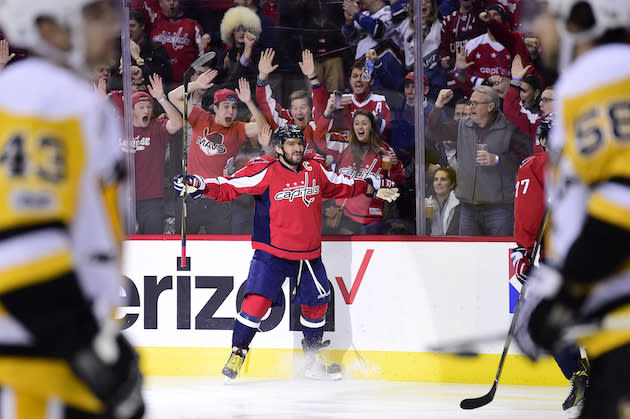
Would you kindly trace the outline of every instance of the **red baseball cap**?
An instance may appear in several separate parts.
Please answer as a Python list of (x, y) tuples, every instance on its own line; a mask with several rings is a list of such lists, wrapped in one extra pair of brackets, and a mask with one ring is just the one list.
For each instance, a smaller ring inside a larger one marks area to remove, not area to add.
[(146, 101), (150, 102), (154, 102), (151, 96), (147, 93), (142, 91), (138, 91), (132, 95), (132, 106), (140, 102)]
[(220, 89), (214, 93), (214, 104), (218, 105), (219, 103), (227, 101), (230, 102), (237, 102), (238, 98), (238, 96), (235, 91), (228, 89)]
[[(414, 72), (410, 72), (405, 76), (404, 81), (408, 80), (412, 82), (412, 83), (415, 82), (415, 77)], [(427, 74), (423, 74), (423, 78), (424, 84), (425, 86), (429, 85), (429, 81), (427, 76), (425, 75)]]

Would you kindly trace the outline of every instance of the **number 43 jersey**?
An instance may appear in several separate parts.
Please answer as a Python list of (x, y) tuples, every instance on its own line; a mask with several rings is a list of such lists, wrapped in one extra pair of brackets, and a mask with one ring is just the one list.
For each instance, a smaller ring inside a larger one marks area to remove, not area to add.
[(0, 344), (27, 348), (34, 342), (28, 328), (16, 320), (18, 316), (5, 306), (3, 297), (16, 291), (48, 284), (52, 286), (72, 272), (76, 277), (86, 300), (92, 301), (96, 318), (101, 320), (112, 313), (120, 294), (119, 264), (123, 230), (120, 180), (123, 176), (120, 146), (120, 123), (107, 101), (95, 93), (91, 85), (71, 72), (36, 58), (30, 58), (9, 66), (0, 73), (0, 194), (0, 338)]
[[(630, 296), (630, 246), (627, 241), (614, 246), (625, 246), (625, 259), (614, 264), (600, 262), (598, 256), (609, 254), (612, 249), (602, 249), (597, 236), (602, 236), (603, 227), (609, 232), (630, 232), (630, 45), (610, 44), (593, 49), (579, 57), (563, 72), (555, 88), (555, 125), (551, 133), (548, 177), (546, 181), (552, 224), (546, 241), (549, 261), (559, 268), (574, 267), (571, 271), (579, 273), (584, 264), (590, 264), (589, 269), (584, 269), (591, 278), (580, 280), (598, 285), (592, 289), (584, 307), (587, 315)], [(586, 225), (601, 228), (598, 233)]]

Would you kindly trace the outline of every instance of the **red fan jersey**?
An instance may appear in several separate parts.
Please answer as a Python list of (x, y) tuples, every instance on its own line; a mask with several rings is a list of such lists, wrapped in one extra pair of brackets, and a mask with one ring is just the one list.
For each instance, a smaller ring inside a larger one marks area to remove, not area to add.
[(252, 247), (282, 258), (293, 260), (310, 260), (321, 255), (321, 247), (322, 202), (328, 198), (340, 198), (357, 196), (366, 193), (367, 183), (362, 180), (354, 180), (327, 170), (316, 160), (304, 159), (296, 172), (282, 164), (279, 160), (266, 157), (258, 157), (253, 159), (242, 169), (229, 178), (220, 177), (206, 180), (205, 195), (220, 202), (230, 201), (243, 194), (255, 195), (255, 209), (252, 239)]
[(236, 156), (242, 144), (248, 141), (245, 131), (245, 122), (233, 121), (228, 128), (215, 122), (215, 116), (199, 107), (195, 106), (191, 112), (188, 121), (192, 128), (192, 132), (188, 157), (188, 171), (206, 178), (222, 176), (225, 167), (229, 159)]
[[(364, 179), (370, 174), (374, 174), (380, 178), (387, 178), (392, 180), (397, 183), (401, 183), (405, 180), (405, 176), (401, 162), (399, 161), (388, 171), (383, 170), (382, 165), (382, 154), (378, 154), (371, 150), (366, 152), (362, 162), (361, 167), (357, 170), (354, 160), (354, 156), (350, 147), (347, 147), (343, 153), (339, 167), (339, 173), (355, 179)], [(364, 224), (369, 224), (383, 220), (383, 213), (384, 201), (363, 195), (349, 199), (337, 199), (336, 204), (344, 208), (344, 214), (355, 221)], [(393, 149), (387, 144), (383, 142), (381, 146), (385, 155), (395, 155)]]
[(353, 94), (344, 94), (343, 97), (351, 97), (352, 101), (350, 107), (350, 113), (344, 113), (345, 120), (344, 125), (344, 129), (352, 129), (352, 119), (354, 114), (357, 109), (364, 109), (370, 111), (378, 118), (380, 118), (380, 125), (378, 129), (379, 134), (383, 134), (386, 127), (390, 122), (390, 109), (387, 103), (385, 96), (375, 93), (371, 93), (364, 101), (360, 102), (357, 100)]
[(547, 165), (548, 157), (546, 152), (538, 152), (524, 159), (519, 167), (515, 189), (515, 199), (514, 204), (515, 212), (514, 217), (515, 221), (514, 236), (517, 246), (526, 248), (528, 253), (531, 253), (541, 223), (545, 208), (544, 175)]
[(487, 33), (470, 40), (466, 45), (467, 61), (475, 63), (467, 69), (467, 74), (468, 82), (474, 86), (482, 84), (483, 81), (494, 75), (499, 75), (503, 77), (511, 77), (511, 69), (512, 55), (503, 45), (495, 41), (491, 41)]
[(173, 82), (181, 82), (186, 71), (199, 54), (200, 49), (199, 47), (203, 33), (201, 26), (193, 19), (180, 17), (173, 19), (167, 18), (159, 14), (150, 16), (152, 17), (151, 36), (152, 41), (165, 47), (169, 55), (172, 68), (173, 78)]
[(468, 41), (486, 32), (486, 25), (478, 16), (481, 9), (476, 4), (474, 8), (469, 14), (463, 14), (458, 10), (456, 10), (444, 18), (442, 23), (439, 53), (441, 58), (450, 57), (450, 67), (455, 67), (456, 54), (459, 49), (465, 46)]

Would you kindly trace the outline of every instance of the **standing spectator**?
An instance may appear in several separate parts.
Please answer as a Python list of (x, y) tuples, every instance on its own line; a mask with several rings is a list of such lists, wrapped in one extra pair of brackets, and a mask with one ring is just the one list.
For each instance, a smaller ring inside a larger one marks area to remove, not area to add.
[[(539, 152), (543, 150), (538, 142), (536, 135), (536, 130), (541, 119), (545, 115), (538, 105), (540, 101), (541, 91), (541, 83), (540, 79), (532, 74), (527, 74), (531, 64), (524, 68), (523, 67), (520, 56), (516, 56), (513, 61), (512, 66), (512, 79), (510, 83), (503, 106), (503, 111), (507, 119), (528, 135), (532, 142), (534, 152)], [(549, 102), (546, 101), (544, 105), (545, 109), (550, 110)], [(545, 96), (547, 99), (552, 93), (551, 89), (546, 90), (549, 90)]]
[[(457, 172), (458, 168), (457, 159), (457, 143), (452, 140), (443, 140), (442, 142), (444, 146), (446, 158), (447, 158), (448, 166), (453, 169)], [(463, 118), (470, 116), (470, 105), (466, 99), (462, 98), (457, 100), (454, 110), (453, 119), (454, 121), (458, 121)]]
[(169, 55), (174, 83), (181, 83), (185, 72), (196, 58), (203, 53), (201, 46), (201, 40), (203, 33), (201, 26), (194, 20), (189, 18), (185, 18), (179, 7), (179, 0), (159, 0), (161, 13), (150, 13), (151, 23), (150, 36), (152, 41), (165, 47)]
[[(405, 178), (403, 168), (392, 148), (379, 137), (377, 130), (377, 120), (371, 112), (363, 109), (359, 109), (354, 113), (353, 124), (347, 147), (341, 156), (338, 172), (352, 179), (362, 179), (375, 178), (389, 180), (393, 185), (403, 182)], [(336, 200), (337, 207), (328, 207), (326, 214), (328, 218), (338, 219), (337, 211), (342, 211), (343, 215), (340, 220), (338, 233), (345, 234), (383, 234), (384, 204), (382, 200), (361, 195), (356, 197)]]
[[(496, 92), (490, 86), (476, 86), (470, 99), (471, 115), (458, 121), (440, 122), (440, 110), (453, 98), (453, 92), (448, 89), (442, 90), (428, 119), (427, 132), (433, 139), (452, 140), (457, 142), (458, 167), (458, 182), (455, 192), (462, 205), (459, 235), (481, 235), (508, 236), (512, 235), (514, 222), (513, 209), (515, 181), (518, 166), (525, 157), (531, 154), (531, 143), (527, 136), (506, 119), (498, 107), (499, 98)], [(477, 144), (486, 144), (487, 150), (477, 151)]]
[(1, 70), (14, 58), (16, 54), (15, 53), (11, 53), (9, 47), (9, 42), (4, 39), (0, 39), (0, 70)]
[[(198, 175), (176, 178), (174, 184), (176, 192), (189, 193), (194, 198), (203, 194), (220, 202), (230, 201), (243, 194), (255, 195), (256, 202), (252, 246), (255, 250), (244, 292), (245, 297), (234, 324), (231, 354), (222, 372), (228, 379), (235, 379), (239, 373), (262, 319), (272, 304), (279, 301), (282, 285), (288, 276), (295, 287), (291, 303), (300, 305), (302, 313), (301, 322), (304, 337), (302, 344), (307, 360), (306, 376), (312, 378), (341, 379), (341, 366), (326, 360), (321, 352), (331, 341), (322, 341), (330, 292), (327, 275), (321, 259), (322, 202), (327, 198), (355, 197), (364, 194), (373, 195), (375, 191), (371, 182), (380, 187), (380, 181), (355, 180), (327, 171), (317, 160), (303, 159), (304, 143), (301, 129), (293, 125), (284, 125), (273, 134), (272, 144), (279, 158), (263, 157), (251, 160), (248, 165), (229, 178), (214, 178), (204, 179)], [(375, 197), (391, 200), (395, 198), (395, 189), (379, 188)]]
[(303, 42), (303, 48), (314, 52), (315, 64), (315, 69), (318, 78), (329, 92), (342, 91), (345, 85), (345, 81), (343, 51), (346, 43), (339, 30), (339, 25), (332, 14), (338, 11), (336, 6), (325, 2), (306, 0), (291, 1), (291, 9), (290, 16), (295, 17), (296, 21), (295, 25), (302, 30), (300, 34), (301, 39), (287, 36), (296, 44), (287, 44), (287, 48), (298, 51), (302, 48), (296, 43)]
[(234, 5), (239, 6), (246, 7), (255, 12), (259, 18), (261, 23), (261, 31), (258, 39), (261, 49), (272, 48), (277, 48), (277, 33), (274, 27), (276, 24), (271, 18), (264, 14), (260, 6), (260, 0), (234, 0)]
[[(465, 46), (465, 63), (462, 59), (464, 55), (463, 53), (457, 57), (456, 70), (456, 77), (465, 94), (469, 95), (472, 87), (481, 85), (492, 76), (510, 77), (510, 73), (512, 58), (511, 53), (501, 44), (497, 41), (492, 32), (489, 31), (468, 41)], [(496, 20), (506, 25), (506, 17), (505, 12), (500, 5), (491, 5), (486, 8), (486, 12), (490, 19)]]
[(447, 82), (447, 86), (455, 86), (454, 75), (452, 71), (455, 67), (456, 57), (458, 52), (465, 47), (466, 43), (471, 39), (483, 34), (486, 30), (486, 25), (478, 17), (481, 7), (482, 0), (460, 0), (458, 9), (446, 17), (442, 24), (439, 53), (442, 67), (449, 72), (449, 78)]
[[(191, 142), (188, 157), (188, 170), (192, 173), (197, 173), (209, 178), (223, 176), (224, 169), (236, 156), (242, 144), (249, 141), (253, 143), (257, 140), (259, 129), (266, 125), (265, 118), (253, 101), (249, 85), (245, 79), (240, 79), (237, 91), (226, 89), (217, 90), (214, 94), (214, 103), (211, 108), (214, 114), (206, 111), (197, 106), (188, 106), (188, 121), (192, 128)], [(187, 230), (195, 235), (203, 225), (207, 234), (229, 234), (231, 230), (231, 222), (230, 205), (205, 199), (193, 201), (188, 209)], [(216, 70), (210, 70), (189, 83), (189, 91), (209, 88), (217, 74)], [(257, 122), (247, 123), (237, 121), (237, 100), (243, 101)], [(183, 113), (183, 85), (169, 93), (168, 98)]]
[[(352, 119), (354, 114), (357, 109), (365, 109), (373, 113), (377, 118), (378, 134), (389, 138), (389, 124), (391, 119), (390, 110), (385, 96), (372, 92), (372, 87), (374, 83), (374, 73), (369, 81), (362, 80), (362, 76), (365, 59), (353, 63), (350, 75), (350, 85), (352, 92), (351, 94), (343, 94), (341, 104), (343, 107), (343, 129), (349, 130), (352, 126)], [(387, 127), (388, 132), (384, 133)]]
[(247, 79), (250, 83), (254, 83), (256, 79), (256, 66), (259, 60), (261, 50), (257, 40), (262, 31), (260, 19), (255, 12), (246, 7), (237, 6), (228, 10), (225, 14), (221, 22), (221, 39), (229, 48), (223, 64), (223, 70), (226, 74), (225, 85), (231, 87), (235, 84), (237, 80), (243, 77)]
[[(427, 230), (428, 234), (433, 236), (444, 235), (459, 235), (459, 230), (461, 207), (460, 203), (455, 194), (454, 190), (457, 184), (457, 176), (454, 169), (440, 167), (435, 172), (433, 176), (433, 185), (434, 195), (428, 198), (433, 204), (433, 212), (432, 217), (426, 217), (429, 224)], [(425, 216), (432, 215), (425, 211)]]
[(3, 418), (34, 418), (55, 417), (136, 419), (143, 416), (142, 378), (138, 354), (120, 330), (121, 323), (114, 317), (121, 301), (122, 281), (121, 264), (124, 235), (124, 161), (120, 146), (121, 131), (114, 109), (96, 93), (87, 78), (96, 67), (110, 64), (115, 58), (121, 27), (119, 15), (112, 1), (79, 0), (62, 3), (34, 0), (4, 0), (1, 7), (0, 24), (10, 44), (27, 49), (29, 58), (17, 61), (0, 72), (0, 147), (2, 154), (0, 230), (1, 239), (0, 338), (0, 376)]
[(356, 46), (355, 57), (355, 61), (363, 57), (368, 49), (374, 49), (380, 41), (396, 37), (395, 31), (391, 21), (391, 12), (390, 7), (384, 0), (360, 0), (361, 6), (365, 8), (365, 12), (360, 11), (359, 3), (355, 0), (344, 0), (343, 5), (345, 23), (342, 27), (342, 33), (348, 44)]
[(144, 78), (155, 74), (159, 75), (164, 84), (169, 85), (172, 80), (172, 72), (169, 54), (167, 50), (163, 46), (152, 41), (146, 33), (144, 16), (141, 12), (135, 11), (130, 12), (129, 28), (131, 41), (139, 47), (137, 50), (133, 45), (131, 49), (132, 59), (132, 64), (137, 66), (142, 70)]
[[(134, 130), (132, 144), (126, 144), (126, 149), (134, 155), (137, 234), (163, 234), (163, 206), (164, 188), (163, 184), (165, 163), (165, 154), (167, 143), (171, 138), (182, 126), (182, 119), (177, 109), (169, 102), (164, 93), (162, 82), (158, 75), (151, 75), (149, 88), (150, 95), (144, 92), (135, 92), (132, 97), (132, 113)], [(153, 109), (153, 97), (158, 101), (169, 118), (152, 119)]]

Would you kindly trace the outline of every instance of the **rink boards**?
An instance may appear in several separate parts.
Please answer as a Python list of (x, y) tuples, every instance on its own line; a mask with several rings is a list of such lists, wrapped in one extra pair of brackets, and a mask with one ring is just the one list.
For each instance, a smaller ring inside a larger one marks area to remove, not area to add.
[[(515, 245), (508, 240), (484, 241), (462, 240), (438, 241), (399, 237), (387, 240), (373, 237), (352, 240), (342, 239), (324, 242), (322, 256), (332, 288), (333, 300), (329, 309), (325, 339), (331, 339), (332, 358), (344, 365), (344, 374), (349, 377), (373, 379), (474, 383), (492, 382), (504, 343), (503, 337), (474, 348), (484, 355), (466, 358), (431, 351), (436, 344), (461, 340), (470, 337), (500, 335), (507, 332), (511, 318), (510, 307), (518, 293), (510, 283), (509, 249)], [(143, 370), (149, 375), (218, 375), (229, 354), (233, 318), (242, 299), (242, 286), (247, 277), (252, 251), (248, 236), (229, 237), (205, 236), (189, 237), (186, 251), (191, 263), (183, 270), (178, 263), (182, 245), (174, 236), (155, 236), (150, 240), (137, 238), (125, 242), (123, 271), (127, 304), (119, 312), (127, 334), (143, 355)], [(249, 376), (289, 377), (300, 372), (301, 360), (299, 310), (289, 306), (292, 284), (286, 281), (283, 288), (285, 303), (271, 310), (253, 341), (245, 372)], [(551, 359), (532, 364), (513, 347), (504, 367), (501, 383), (561, 385), (567, 383)]]

